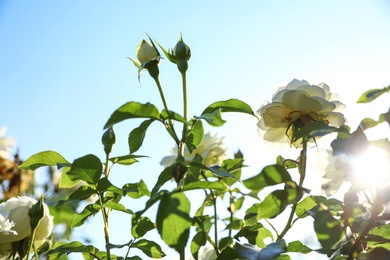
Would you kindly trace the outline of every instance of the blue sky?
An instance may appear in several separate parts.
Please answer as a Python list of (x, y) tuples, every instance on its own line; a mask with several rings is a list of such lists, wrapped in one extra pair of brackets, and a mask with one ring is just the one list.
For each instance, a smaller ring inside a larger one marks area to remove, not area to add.
[[(157, 90), (147, 73), (141, 75), (141, 84), (137, 81), (136, 69), (126, 57), (135, 57), (135, 49), (147, 33), (166, 48), (172, 48), (182, 33), (185, 42), (191, 47), (192, 53), (188, 74), (189, 115), (199, 115), (211, 102), (233, 98), (244, 100), (256, 111), (271, 96), (277, 88), (287, 84), (294, 78), (307, 80), (313, 84), (326, 82), (333, 92), (340, 93), (340, 100), (351, 108), (349, 123), (357, 125), (353, 116), (373, 113), (366, 109), (352, 105), (365, 89), (383, 87), (390, 84), (390, 1), (384, 1), (196, 1), (185, 3), (181, 1), (18, 1), (2, 0), (0, 4), (0, 73), (1, 109), (0, 126), (7, 126), (7, 135), (15, 137), (23, 159), (43, 150), (55, 150), (71, 161), (90, 152), (104, 158), (100, 141), (103, 126), (113, 111), (127, 101), (150, 102), (163, 109)], [(256, 120), (247, 116), (226, 115), (228, 123), (217, 131), (225, 140), (232, 153), (241, 148), (248, 157), (248, 175), (257, 173), (262, 166), (273, 162), (257, 135)], [(144, 147), (138, 153), (151, 156), (134, 167), (117, 169), (112, 176), (114, 183), (136, 182), (142, 177), (151, 187), (162, 168), (158, 163), (174, 144), (160, 126), (156, 125), (148, 131)], [(170, 109), (181, 112), (181, 92), (180, 77), (174, 66), (165, 58), (160, 66), (161, 80)], [(118, 144), (114, 149), (114, 155), (128, 154), (127, 139), (128, 133), (141, 122), (129, 121), (116, 126)], [(113, 226), (112, 232), (124, 230)]]

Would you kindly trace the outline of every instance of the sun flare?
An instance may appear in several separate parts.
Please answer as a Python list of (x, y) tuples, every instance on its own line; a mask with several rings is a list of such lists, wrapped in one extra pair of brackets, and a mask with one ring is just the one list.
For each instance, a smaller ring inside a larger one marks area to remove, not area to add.
[(374, 146), (370, 146), (365, 153), (358, 157), (353, 159), (352, 163), (353, 167), (353, 177), (355, 182), (367, 187), (372, 188), (384, 185), (390, 181), (390, 155), (384, 150)]

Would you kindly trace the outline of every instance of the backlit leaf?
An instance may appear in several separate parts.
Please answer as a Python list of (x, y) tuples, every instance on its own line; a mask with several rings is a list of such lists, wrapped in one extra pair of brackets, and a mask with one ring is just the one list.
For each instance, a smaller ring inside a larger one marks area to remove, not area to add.
[(142, 145), (148, 128), (151, 124), (151, 123), (155, 121), (155, 119), (148, 119), (150, 120), (146, 120), (141, 123), (140, 126), (132, 130), (129, 135), (128, 141), (129, 145), (130, 153), (133, 153), (139, 150), (139, 149)]
[(35, 154), (31, 156), (19, 166), (20, 169), (27, 170), (35, 170), (40, 167), (45, 166), (55, 166), (58, 164), (69, 164), (69, 163), (63, 156), (58, 153), (54, 151), (45, 151)]
[(342, 234), (341, 222), (333, 217), (329, 210), (325, 210), (320, 207), (316, 212), (314, 216), (314, 228), (316, 232), (317, 237), (320, 243), (325, 251), (330, 251), (335, 244), (341, 240)]
[(288, 172), (283, 166), (275, 164), (276, 165), (271, 165), (264, 167), (262, 171), (257, 175), (248, 179), (243, 181), (243, 185), (244, 184), (246, 188), (253, 190), (260, 190), (264, 188), (265, 187), (274, 185), (287, 182), (292, 180), (289, 173)]
[(127, 119), (138, 118), (145, 118), (156, 119), (156, 120), (160, 119), (160, 115), (159, 111), (156, 106), (150, 103), (143, 104), (136, 102), (132, 101), (125, 104), (118, 108), (111, 116), (107, 122), (104, 127), (104, 129), (108, 128), (118, 123)]
[(148, 256), (154, 258), (161, 258), (165, 256), (165, 254), (162, 250), (161, 248), (156, 242), (147, 240), (145, 239), (141, 239), (132, 244), (133, 249), (134, 248), (138, 248), (139, 249)]
[(82, 180), (89, 184), (96, 185), (100, 178), (102, 174), (102, 164), (99, 158), (94, 155), (90, 154), (85, 156), (84, 156), (75, 160), (72, 164), (71, 168), (67, 173), (68, 176), (70, 180), (76, 181), (78, 180)]
[(156, 223), (158, 231), (162, 238), (165, 243), (169, 246), (174, 248), (178, 253), (183, 253), (189, 236), (189, 229), (191, 225), (191, 219), (189, 215), (190, 211), (190, 202), (183, 192), (171, 194), (166, 194), (161, 200), (158, 210)]

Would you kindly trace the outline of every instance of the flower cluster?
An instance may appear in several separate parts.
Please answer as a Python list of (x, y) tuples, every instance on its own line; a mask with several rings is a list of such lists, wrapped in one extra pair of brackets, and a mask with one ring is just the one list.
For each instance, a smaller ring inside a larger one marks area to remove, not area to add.
[[(34, 199), (26, 196), (20, 196), (22, 197), (12, 198), (0, 204), (0, 252), (1, 256), (9, 255), (12, 248), (12, 243), (20, 241), (26, 238), (30, 238), (32, 233), (29, 214), (30, 210), (38, 201)], [(51, 234), (53, 229), (53, 216), (50, 215), (48, 205), (43, 204), (44, 215), (35, 230), (34, 239), (33, 243), (35, 248), (39, 248)]]
[(258, 111), (260, 118), (258, 125), (260, 134), (264, 135), (264, 140), (271, 142), (290, 143), (297, 147), (301, 146), (298, 140), (294, 140), (295, 133), (303, 127), (313, 121), (322, 121), (333, 126), (340, 126), (345, 123), (345, 119), (343, 115), (336, 111), (344, 105), (340, 101), (334, 101), (334, 95), (329, 90), (329, 86), (323, 83), (316, 85), (310, 85), (307, 81), (294, 79), (286, 86), (279, 89), (273, 97), (271, 102), (261, 107)]
[[(227, 153), (227, 149), (223, 142), (223, 138), (217, 137), (217, 133), (207, 132), (204, 136), (202, 141), (198, 147), (191, 154), (185, 146), (183, 152), (184, 160), (188, 162), (192, 161), (195, 155), (197, 154), (201, 155), (204, 161), (204, 165), (209, 166), (216, 165), (220, 165), (224, 160), (228, 158)], [(172, 155), (164, 157), (160, 163), (162, 165), (166, 167), (170, 166), (176, 162), (177, 152), (177, 147), (171, 149)]]

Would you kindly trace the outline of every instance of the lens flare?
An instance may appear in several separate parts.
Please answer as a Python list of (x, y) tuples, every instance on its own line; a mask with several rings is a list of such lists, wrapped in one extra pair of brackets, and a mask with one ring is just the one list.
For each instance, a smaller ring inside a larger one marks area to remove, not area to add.
[(369, 188), (373, 188), (378, 187), (384, 185), (390, 181), (390, 154), (384, 150), (374, 146), (370, 146), (365, 153), (360, 156), (353, 159), (351, 163), (353, 168), (353, 176), (352, 181), (365, 187)]

